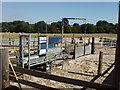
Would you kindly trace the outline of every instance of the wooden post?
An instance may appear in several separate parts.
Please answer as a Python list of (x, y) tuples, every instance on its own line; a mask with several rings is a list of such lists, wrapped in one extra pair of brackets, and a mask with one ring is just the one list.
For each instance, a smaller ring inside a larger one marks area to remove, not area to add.
[(103, 56), (103, 52), (100, 51), (99, 56), (99, 61), (98, 66), (98, 70), (97, 74), (100, 75), (102, 74), (102, 64)]
[(62, 61), (62, 71), (64, 68), (64, 61)]
[(94, 48), (95, 50), (94, 41), (94, 37), (92, 37), (92, 41), (91, 48), (91, 54), (94, 54)]
[[(10, 86), (9, 79), (9, 64), (8, 53), (8, 49), (6, 48), (0, 48), (0, 66), (2, 66), (0, 69), (1, 69), (0, 72), (1, 75), (2, 73), (2, 80), (0, 79), (0, 84), (2, 85), (2, 89), (4, 89)], [(1, 82), (2, 81), (2, 84)], [(0, 88), (1, 88), (1, 87), (0, 86)]]
[(74, 33), (73, 36), (71, 43), (74, 44), (75, 44)]
[(9, 45), (11, 45), (11, 38), (9, 38)]
[(90, 37), (88, 40), (88, 44), (90, 44)]
[(84, 42), (84, 57), (86, 54), (86, 44)]
[(76, 49), (77, 45), (75, 43), (74, 46), (74, 54), (73, 58), (76, 59)]
[(113, 76), (113, 86), (117, 88), (119, 90), (120, 90), (120, 1), (119, 3), (119, 13), (118, 24), (117, 37), (117, 42), (116, 51), (115, 62), (115, 66)]
[(12, 40), (13, 49), (15, 49), (15, 45), (14, 47), (15, 43), (14, 38)]

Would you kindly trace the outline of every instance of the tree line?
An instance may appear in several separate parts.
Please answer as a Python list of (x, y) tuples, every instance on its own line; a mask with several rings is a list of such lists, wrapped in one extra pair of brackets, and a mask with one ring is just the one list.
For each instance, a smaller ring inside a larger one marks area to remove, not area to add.
[[(30, 24), (29, 22), (21, 21), (14, 21), (12, 22), (4, 22), (0, 23), (2, 24), (2, 32), (13, 32), (17, 33), (21, 32), (28, 33), (46, 33), (46, 27), (47, 29), (47, 33), (61, 33), (62, 26), (62, 22), (61, 21), (55, 22), (54, 22), (50, 24), (45, 23), (45, 21), (40, 21), (34, 24)], [(99, 20), (95, 25), (90, 23), (79, 25), (81, 24), (75, 23), (72, 25), (64, 25), (64, 33), (116, 33), (118, 24), (116, 24), (110, 23), (104, 20)]]

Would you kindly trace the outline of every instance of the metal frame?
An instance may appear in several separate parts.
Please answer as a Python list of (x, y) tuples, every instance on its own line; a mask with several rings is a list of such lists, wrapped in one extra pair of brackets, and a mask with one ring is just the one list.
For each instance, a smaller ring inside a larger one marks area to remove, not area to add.
[(20, 57), (20, 61), (22, 64), (23, 69), (24, 67), (24, 59), (23, 61), (24, 55), (24, 50), (25, 42), (24, 44), (23, 39), (26, 40), (24, 39), (28, 39), (28, 44), (27, 42), (28, 46), (28, 69), (30, 69), (30, 43), (31, 39), (30, 41), (31, 35), (20, 35), (20, 43), (19, 41), (20, 45), (19, 47), (20, 47), (19, 51), (20, 49), (19, 53), (20, 51), (20, 55), (19, 59)]
[[(81, 20), (85, 22), (85, 26), (86, 25), (86, 18), (67, 18), (65, 19), (72, 20)], [(64, 28), (64, 24), (62, 24), (62, 35), (61, 33), (62, 41), (62, 45), (63, 43), (63, 38)], [(86, 31), (86, 27), (85, 27), (84, 38), (84, 56), (85, 54), (85, 37)], [(63, 45), (60, 46), (63, 47)], [(63, 17), (62, 20), (64, 19)]]
[[(85, 22), (86, 25), (86, 18), (67, 18), (65, 19), (72, 20), (81, 20)], [(62, 38), (62, 44), (63, 42), (63, 38), (64, 28), (64, 24), (62, 24), (62, 36), (61, 34)], [(85, 27), (85, 32), (83, 33), (86, 33), (86, 29)], [(63, 17), (62, 19), (64, 19)], [(84, 41), (85, 41), (85, 40), (84, 39)]]
[[(50, 63), (51, 63), (56, 61), (60, 59), (62, 60), (63, 58), (64, 57), (60, 55), (56, 56), (56, 53), (54, 57), (50, 58), (48, 58), (49, 56), (48, 55), (53, 54), (49, 52), (54, 52), (52, 51), (56, 49), (56, 48), (48, 50), (48, 48), (49, 36), (45, 35), (40, 35), (39, 33), (38, 38), (38, 54), (36, 55), (32, 55), (31, 57), (30, 52), (30, 43), (31, 39), (30, 41), (31, 36), (29, 35), (20, 35), (20, 42), (19, 40), (20, 44), (19, 47), (20, 45), (20, 50), (19, 48), (20, 52), (20, 61), (22, 65), (22, 68), (26, 67), (23, 65), (27, 64), (28, 65), (28, 69), (30, 69), (30, 67), (35, 65), (47, 63), (45, 64)], [(46, 44), (46, 53), (45, 54), (47, 55), (44, 56), (40, 56), (40, 52), (41, 48), (40, 49), (41, 41), (47, 41), (45, 42)], [(27, 42), (28, 46), (27, 45), (28, 48), (28, 57), (24, 57), (24, 45), (25, 47), (23, 40), (27, 38), (28, 40), (28, 44)], [(41, 40), (40, 36), (41, 37), (46, 37), (46, 39), (45, 40)]]
[[(46, 53), (48, 51), (48, 47), (49, 37), (48, 35), (40, 35), (39, 33), (38, 38), (38, 55), (41, 55), (39, 54), (40, 52), (40, 46), (41, 42), (39, 41), (46, 41)], [(46, 40), (40, 40), (40, 37), (46, 37)]]
[[(86, 23), (86, 18), (67, 18), (65, 19), (72, 20), (80, 20), (85, 21), (85, 25)], [(61, 34), (62, 40), (62, 44), (63, 42), (63, 38), (64, 28), (64, 24), (62, 24), (62, 36)], [(85, 28), (85, 32), (86, 34), (86, 30)], [(62, 20), (64, 19), (63, 17)]]

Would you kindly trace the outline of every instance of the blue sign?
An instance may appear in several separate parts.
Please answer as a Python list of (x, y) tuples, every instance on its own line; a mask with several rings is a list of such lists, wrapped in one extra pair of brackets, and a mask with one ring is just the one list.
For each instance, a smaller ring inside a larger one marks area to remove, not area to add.
[(67, 25), (69, 22), (67, 18), (63, 18), (62, 20), (62, 24)]

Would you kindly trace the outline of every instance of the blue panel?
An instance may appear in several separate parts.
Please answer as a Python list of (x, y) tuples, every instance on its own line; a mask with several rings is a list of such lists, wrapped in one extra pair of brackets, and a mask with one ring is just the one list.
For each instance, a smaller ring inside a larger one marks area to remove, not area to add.
[(52, 44), (61, 43), (61, 36), (50, 36), (49, 39), (49, 44)]
[[(61, 36), (49, 36), (49, 39), (48, 48), (54, 48), (55, 46), (55, 44), (61, 43)], [(46, 49), (46, 43), (41, 43), (39, 47), (41, 48), (39, 49)]]
[(41, 43), (41, 44), (40, 47), (41, 45), (40, 49), (46, 49), (46, 43)]

